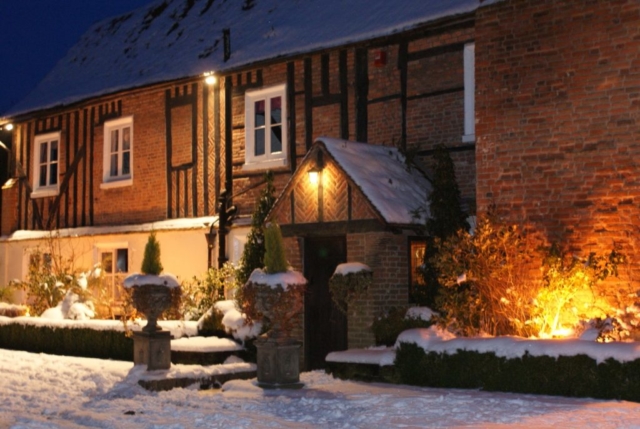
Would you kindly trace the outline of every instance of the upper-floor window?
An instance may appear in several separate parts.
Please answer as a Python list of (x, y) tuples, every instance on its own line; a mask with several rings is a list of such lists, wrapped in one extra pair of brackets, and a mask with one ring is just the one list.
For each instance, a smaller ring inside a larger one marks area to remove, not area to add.
[(245, 96), (245, 114), (246, 148), (244, 169), (248, 170), (278, 167), (287, 165), (288, 160), (287, 151), (287, 138), (286, 85), (279, 85), (269, 88), (248, 92)]
[(59, 161), (60, 131), (52, 133), (37, 135), (34, 140), (34, 183), (32, 197), (41, 197), (57, 195), (59, 191)]
[(469, 43), (464, 46), (463, 56), (464, 68), (464, 134), (462, 138), (463, 142), (475, 142), (475, 43)]
[(133, 117), (130, 116), (110, 121), (105, 122), (104, 127), (103, 183), (101, 185), (102, 188), (132, 185), (133, 147)]

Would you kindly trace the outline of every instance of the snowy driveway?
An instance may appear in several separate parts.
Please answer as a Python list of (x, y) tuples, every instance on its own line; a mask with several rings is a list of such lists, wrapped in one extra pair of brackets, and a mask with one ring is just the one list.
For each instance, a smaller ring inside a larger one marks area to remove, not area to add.
[(147, 392), (137, 385), (138, 370), (131, 363), (27, 353), (0, 349), (0, 428), (152, 428), (156, 429), (227, 428), (496, 428), (640, 428), (640, 405), (636, 403), (457, 390), (417, 388), (405, 386), (360, 383), (335, 380), (321, 372), (303, 373), (301, 379), (307, 385), (302, 390), (265, 390), (255, 387), (251, 381), (235, 381), (227, 383), (223, 392), (182, 389), (158, 393)]

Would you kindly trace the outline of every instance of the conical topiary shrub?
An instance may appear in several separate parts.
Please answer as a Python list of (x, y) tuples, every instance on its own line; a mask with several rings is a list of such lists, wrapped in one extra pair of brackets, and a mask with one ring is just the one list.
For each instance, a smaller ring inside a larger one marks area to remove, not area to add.
[(144, 255), (141, 268), (142, 273), (146, 274), (155, 275), (159, 275), (163, 271), (163, 267), (160, 258), (160, 246), (158, 241), (157, 241), (155, 232), (151, 232), (148, 239), (147, 243), (145, 247)]
[(272, 223), (267, 227), (265, 229), (265, 249), (264, 266), (266, 274), (272, 274), (286, 272), (288, 268), (288, 264), (285, 255), (283, 240), (280, 228), (276, 223)]

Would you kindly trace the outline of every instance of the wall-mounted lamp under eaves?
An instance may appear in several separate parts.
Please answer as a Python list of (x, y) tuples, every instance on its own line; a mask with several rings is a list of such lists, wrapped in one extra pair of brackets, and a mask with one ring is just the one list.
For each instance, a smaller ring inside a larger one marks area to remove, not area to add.
[(211, 86), (215, 84), (217, 80), (215, 75), (214, 72), (206, 72), (204, 73), (205, 83), (210, 86)]

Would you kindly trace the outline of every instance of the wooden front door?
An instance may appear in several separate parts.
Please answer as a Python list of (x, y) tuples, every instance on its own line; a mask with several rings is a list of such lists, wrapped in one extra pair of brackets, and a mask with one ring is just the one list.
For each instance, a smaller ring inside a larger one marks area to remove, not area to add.
[(309, 282), (305, 297), (305, 359), (307, 370), (325, 368), (325, 357), (330, 351), (347, 350), (347, 318), (332, 302), (328, 285), (329, 280), (338, 264), (346, 262), (346, 239), (343, 235), (339, 237), (314, 237), (305, 239), (305, 247), (304, 274)]

